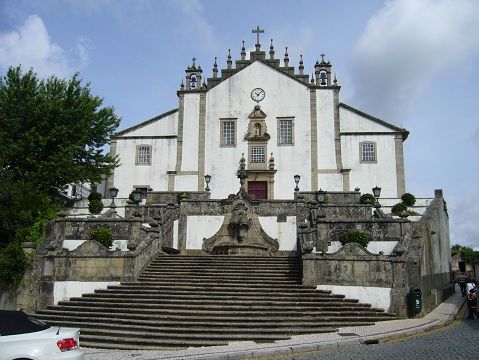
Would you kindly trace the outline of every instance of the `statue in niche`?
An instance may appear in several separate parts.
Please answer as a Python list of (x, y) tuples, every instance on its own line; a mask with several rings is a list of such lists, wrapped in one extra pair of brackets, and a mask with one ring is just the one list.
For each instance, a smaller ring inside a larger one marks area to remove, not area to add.
[(257, 122), (254, 126), (254, 136), (258, 137), (261, 136), (261, 125), (258, 123)]

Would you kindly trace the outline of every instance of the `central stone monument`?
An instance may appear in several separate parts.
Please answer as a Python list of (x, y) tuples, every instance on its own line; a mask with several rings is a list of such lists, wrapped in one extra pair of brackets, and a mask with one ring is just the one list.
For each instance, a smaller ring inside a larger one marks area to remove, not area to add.
[(222, 225), (215, 235), (209, 238), (203, 238), (203, 243), (202, 248), (206, 253), (218, 255), (246, 255), (269, 256), (278, 251), (279, 247), (279, 243), (277, 239), (272, 238), (263, 230), (258, 217), (254, 210), (253, 202), (256, 200), (244, 191), (243, 186), (236, 196), (232, 196), (228, 199), (233, 202), (230, 207), (231, 211), (226, 214)]

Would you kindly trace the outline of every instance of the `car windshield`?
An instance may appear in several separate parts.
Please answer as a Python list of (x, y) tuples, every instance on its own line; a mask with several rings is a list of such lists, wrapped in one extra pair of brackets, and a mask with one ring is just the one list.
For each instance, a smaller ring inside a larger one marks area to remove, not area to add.
[(30, 333), (39, 331), (47, 329), (50, 327), (41, 321), (30, 316), (22, 311), (12, 311), (0, 310), (0, 336), (10, 335), (14, 335), (26, 333)]

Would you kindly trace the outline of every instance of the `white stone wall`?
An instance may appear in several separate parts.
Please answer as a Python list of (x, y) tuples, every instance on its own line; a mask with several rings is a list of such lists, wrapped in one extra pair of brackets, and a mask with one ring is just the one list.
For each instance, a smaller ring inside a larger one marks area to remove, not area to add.
[[(388, 127), (371, 120), (344, 108), (340, 107), (340, 122), (341, 132), (354, 132), (365, 133), (380, 132), (384, 134), (348, 135), (341, 135), (341, 142), (343, 168), (351, 169), (350, 176), (350, 184), (351, 190), (358, 187), (364, 192), (372, 192), (371, 189), (377, 185), (382, 188), (381, 197), (395, 197), (399, 196), (397, 192), (396, 159), (394, 133), (395, 131)], [(377, 161), (374, 163), (360, 163), (360, 143), (366, 141), (376, 143), (376, 149)]]
[[(307, 86), (262, 63), (258, 60), (206, 92), (205, 139), (205, 164), (204, 173), (212, 176), (210, 185), (212, 198), (224, 198), (240, 189), (236, 173), (242, 153), (248, 161), (248, 142), (244, 139), (249, 121), (248, 117), (256, 104), (250, 97), (252, 88), (261, 87), (266, 91), (266, 98), (259, 104), (266, 115), (267, 132), (272, 136), (267, 145), (266, 161), (274, 154), (276, 172), (274, 187), (274, 199), (291, 199), (294, 195), (294, 174), (301, 175), (300, 189), (304, 191), (316, 190), (311, 188), (311, 93)], [(342, 168), (350, 169), (350, 190), (359, 186), (364, 193), (377, 185), (382, 187), (384, 197), (397, 197), (396, 159), (393, 129), (340, 106), (340, 132), (369, 133), (390, 133), (385, 135), (341, 135)], [(176, 139), (145, 139), (131, 138), (127, 140), (117, 140), (117, 150), (122, 166), (115, 170), (114, 185), (119, 188), (121, 193), (129, 193), (134, 185), (149, 185), (154, 191), (168, 191), (167, 170), (175, 170), (177, 144)], [(327, 191), (343, 191), (343, 176), (338, 173), (335, 144), (334, 113), (334, 91), (329, 89), (319, 89), (315, 91), (316, 103), (317, 131), (318, 186)], [(181, 172), (175, 176), (174, 187), (176, 191), (198, 191), (198, 170), (200, 94), (196, 93), (184, 93), (183, 142)], [(124, 137), (176, 135), (178, 126), (178, 110), (144, 126), (124, 134)], [(291, 117), (294, 122), (294, 145), (278, 146), (278, 117)], [(220, 118), (236, 119), (236, 147), (220, 147), (221, 134)], [(360, 141), (374, 141), (377, 146), (377, 164), (360, 164), (359, 145)], [(136, 145), (146, 144), (153, 145), (152, 166), (135, 165)]]
[[(397, 245), (398, 241), (370, 241), (368, 244), (367, 249), (370, 253), (374, 254), (378, 254), (382, 251), (384, 255), (393, 255), (393, 248)], [(333, 253), (339, 250), (342, 246), (339, 241), (331, 241), (331, 243), (328, 247), (327, 253)]]
[(125, 136), (140, 136), (165, 135), (177, 135), (177, 131), (178, 111), (173, 113), (139, 128), (128, 132)]
[(260, 224), (265, 232), (271, 237), (278, 240), (279, 244), (279, 251), (295, 251), (297, 247), (296, 230), (296, 217), (292, 216), (288, 216), (286, 219), (286, 222), (278, 222), (276, 216), (270, 216), (266, 217), (259, 217)]
[(388, 312), (390, 311), (392, 299), (392, 288), (372, 287), (348, 286), (322, 285), (318, 285), (316, 289), (319, 290), (327, 290), (332, 291), (333, 294), (338, 295), (344, 295), (350, 299), (358, 299), (362, 303), (366, 303), (371, 304), (373, 308), (378, 308), (383, 309)]
[[(250, 97), (251, 91), (258, 86), (266, 91), (266, 97), (260, 104), (261, 108), (266, 114), (267, 132), (272, 136), (268, 142), (266, 161), (273, 152), (277, 171), (275, 178), (275, 198), (287, 199), (293, 197), (294, 182), (293, 177), (296, 173), (302, 175), (301, 187), (305, 190), (310, 188), (310, 110), (309, 89), (304, 85), (259, 62), (255, 62), (240, 72), (211, 89), (207, 94), (206, 136), (206, 162), (205, 173), (212, 175), (211, 192), (213, 198), (223, 198), (239, 189), (239, 182), (235, 175), (239, 165), (239, 161), (243, 152), (248, 161), (248, 142), (244, 140), (249, 122), (248, 116), (256, 104)], [(233, 148), (220, 147), (220, 118), (237, 118), (237, 146)], [(277, 135), (278, 117), (294, 117), (294, 146), (278, 146)]]
[[(334, 114), (333, 91), (331, 90), (321, 89), (316, 91), (317, 101), (317, 120), (318, 154), (318, 170), (337, 170), (334, 135)], [(329, 186), (327, 190), (333, 190)], [(342, 182), (341, 184), (340, 190), (342, 190)]]
[(224, 220), (224, 216), (187, 216), (187, 235), (186, 248), (190, 250), (194, 249), (197, 250), (201, 250), (202, 248), (203, 238), (208, 238), (214, 235), (220, 228)]
[[(372, 193), (371, 189), (376, 186), (382, 187), (381, 196), (388, 197), (397, 197), (397, 183), (395, 154), (394, 139), (394, 135), (356, 135), (354, 136), (342, 136), (341, 139), (343, 159), (343, 166), (350, 169), (350, 183), (351, 189), (358, 187), (364, 192)], [(360, 163), (360, 143), (365, 141), (371, 141), (376, 143), (377, 162), (373, 163)]]
[[(115, 169), (115, 172), (113, 185), (119, 189), (119, 193), (126, 197), (133, 190), (133, 186), (138, 185), (148, 185), (155, 191), (167, 191), (168, 178), (167, 173), (168, 170), (174, 170), (176, 159), (176, 138), (170, 139), (139, 139), (117, 140), (117, 154), (120, 160), (121, 166)], [(135, 165), (136, 155), (136, 145), (152, 145), (151, 165)]]
[(99, 282), (77, 281), (55, 281), (54, 284), (53, 296), (54, 298), (54, 304), (57, 305), (59, 301), (63, 301), (68, 300), (72, 297), (79, 297), (83, 294), (89, 293), (93, 293), (95, 289), (106, 289), (110, 285), (119, 285), (119, 282)]
[[(198, 171), (198, 157), (199, 125), (199, 107), (200, 95), (195, 93), (189, 93), (184, 95), (184, 108), (183, 131), (183, 141), (182, 162), (181, 171)], [(190, 190), (197, 191), (197, 180)]]

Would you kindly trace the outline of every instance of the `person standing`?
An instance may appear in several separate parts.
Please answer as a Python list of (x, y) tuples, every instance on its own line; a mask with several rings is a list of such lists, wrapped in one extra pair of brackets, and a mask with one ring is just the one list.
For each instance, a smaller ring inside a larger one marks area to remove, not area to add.
[(476, 317), (476, 319), (479, 319), (479, 316), (477, 310), (477, 296), (474, 290), (475, 289), (471, 289), (469, 293), (467, 298), (468, 314), (468, 319), (474, 320), (474, 313)]
[(475, 282), (473, 278), (471, 277), (469, 277), (467, 281), (466, 288), (467, 294), (469, 294), (471, 290), (474, 290), (475, 293)]
[(466, 288), (466, 277), (464, 273), (460, 273), (459, 278), (458, 276), (457, 282), (461, 290), (462, 297), (466, 297), (467, 293)]

